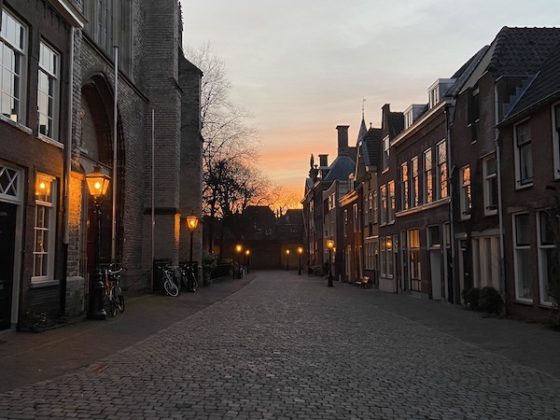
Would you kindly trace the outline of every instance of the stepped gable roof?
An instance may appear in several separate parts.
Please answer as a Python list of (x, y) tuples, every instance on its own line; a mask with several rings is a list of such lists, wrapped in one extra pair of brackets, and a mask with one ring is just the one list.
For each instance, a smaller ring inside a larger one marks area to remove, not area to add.
[(542, 65), (539, 71), (515, 105), (504, 120), (510, 120), (523, 114), (527, 113), (538, 106), (554, 100), (560, 97), (560, 43), (558, 43), (553, 52)]
[(497, 35), (492, 44), (493, 50), (488, 67), (488, 70), (497, 76), (504, 75), (514, 75), (518, 76), (527, 75), (531, 75), (537, 72), (542, 64), (548, 57), (553, 50), (560, 42), (560, 28), (538, 28), (516, 27), (503, 27)]
[(353, 173), (355, 168), (355, 161), (351, 157), (342, 155), (337, 157), (331, 164), (329, 167), (327, 176), (322, 180), (326, 182), (331, 182), (337, 180), (347, 180), (349, 175)]
[(379, 154), (379, 145), (382, 138), (382, 130), (379, 128), (373, 128), (373, 127), (368, 130), (361, 143), (363, 159), (366, 166), (375, 166), (378, 164)]

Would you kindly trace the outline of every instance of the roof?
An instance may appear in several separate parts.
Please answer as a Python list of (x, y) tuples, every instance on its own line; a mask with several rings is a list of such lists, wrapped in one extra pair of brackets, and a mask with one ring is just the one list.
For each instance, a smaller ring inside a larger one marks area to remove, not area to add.
[(454, 74), (451, 78), (456, 80), (454, 84), (448, 89), (445, 95), (451, 97), (457, 95), (464, 84), (471, 75), (480, 62), (484, 55), (488, 51), (489, 46), (485, 46), (476, 53), (458, 70)]
[(392, 139), (394, 137), (400, 132), (404, 129), (404, 114), (401, 112), (390, 112), (389, 115), (389, 135)]
[(488, 70), (497, 76), (504, 75), (530, 75), (536, 73), (553, 50), (560, 42), (560, 28), (549, 28), (503, 27), (497, 35), (493, 42), (494, 49), (488, 65)]
[(327, 176), (322, 180), (326, 182), (331, 182), (337, 180), (347, 180), (349, 175), (353, 173), (355, 168), (355, 162), (351, 157), (342, 155), (337, 157), (331, 164), (329, 168)]
[(379, 152), (379, 146), (382, 136), (382, 130), (379, 128), (375, 128), (371, 127), (367, 132), (363, 139), (361, 143), (363, 157), (365, 166), (375, 166), (378, 164)]
[(362, 139), (364, 138), (368, 130), (364, 119), (364, 117), (362, 114), (362, 119), (358, 135), (357, 142), (356, 144), (359, 144)]
[(553, 52), (544, 62), (537, 74), (527, 88), (518, 101), (505, 118), (505, 120), (510, 120), (521, 116), (537, 106), (560, 97), (560, 43), (558, 43)]

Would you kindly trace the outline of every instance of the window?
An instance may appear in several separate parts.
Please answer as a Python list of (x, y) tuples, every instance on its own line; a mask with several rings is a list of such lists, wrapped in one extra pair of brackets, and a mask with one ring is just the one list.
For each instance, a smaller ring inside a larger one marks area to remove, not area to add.
[(0, 54), (1, 80), (0, 88), (1, 96), (0, 103), (1, 113), (16, 122), (20, 122), (24, 120), (24, 102), (25, 70), (26, 66), (25, 59), (27, 28), (6, 10), (2, 10), (2, 28), (0, 34), (0, 45), (1, 49)]
[(554, 270), (558, 270), (558, 255), (555, 242), (553, 226), (550, 220), (550, 216), (545, 210), (537, 213), (538, 223), (538, 242), (539, 264), (539, 277), (540, 303), (547, 305), (552, 305), (552, 299), (549, 293), (550, 283), (554, 275)]
[(556, 179), (560, 178), (560, 103), (553, 106), (553, 138), (554, 146), (553, 144), (554, 153), (555, 173), (554, 178)]
[(428, 229), (428, 247), (432, 249), (440, 249), (441, 247), (441, 240), (440, 227), (437, 225), (433, 226), (429, 226)]
[(33, 254), (34, 260), (32, 282), (40, 283), (46, 281), (53, 280), (54, 274), (54, 255), (56, 215), (56, 180), (46, 175), (38, 174), (36, 184), (36, 193), (35, 202), (36, 206), (34, 231), (35, 235)]
[(439, 85), (429, 91), (429, 107), (430, 109), (434, 107), (439, 101)]
[(408, 230), (408, 242), (409, 266), (409, 270), (411, 290), (416, 291), (421, 291), (421, 272), (420, 249), (420, 233), (418, 229)]
[(59, 61), (60, 63), (59, 55), (45, 43), (41, 42), (40, 47), (38, 81), (38, 105), (39, 133), (55, 140), (58, 134), (58, 119), (59, 85)]
[(479, 105), (479, 89), (478, 87), (469, 91), (468, 104), (468, 126), (471, 130), (471, 142), (473, 143), (477, 141), (478, 136), (478, 132), (479, 112), (480, 114)]
[(533, 166), (530, 129), (528, 120), (515, 126), (515, 152), (516, 174), (516, 183), (518, 187), (520, 187), (532, 185), (533, 171)]
[(418, 161), (418, 157), (414, 157), (411, 161), (411, 206), (414, 207), (418, 206), (419, 202), (419, 180)]
[(528, 214), (517, 214), (513, 216), (514, 241), (515, 275), (516, 296), (517, 300), (532, 301), (531, 279), (533, 272), (533, 268), (531, 262), (531, 258), (529, 216)]
[(388, 215), (388, 222), (391, 223), (395, 221), (395, 210), (396, 206), (395, 193), (395, 185), (394, 181), (390, 181), (388, 184), (388, 192), (389, 196), (388, 201), (389, 206)]
[(380, 255), (381, 275), (384, 277), (393, 278), (393, 242), (391, 236), (390, 236), (380, 238)]
[(10, 202), (17, 201), (21, 200), (22, 190), (21, 186), (20, 188), (21, 180), (20, 171), (8, 167), (1, 164), (0, 161), (0, 199)]
[(347, 235), (347, 231), (348, 217), (348, 211), (349, 210), (345, 209), (343, 215), (344, 218), (343, 223), (343, 234), (346, 238)]
[(488, 157), (483, 160), (484, 194), (484, 199), (485, 215), (494, 215), (497, 213), (498, 201), (497, 169), (496, 162), (496, 156), (494, 155)]
[(470, 218), (471, 208), (472, 204), (471, 195), (471, 176), (470, 167), (471, 166), (467, 165), (460, 169), (460, 201), (461, 219), (466, 219)]
[(424, 156), (423, 162), (424, 166), (423, 189), (423, 203), (429, 203), (433, 201), (433, 186), (432, 155), (432, 151), (433, 150), (429, 149), (424, 152), (423, 158)]
[(408, 182), (409, 184), (408, 169), (408, 163), (406, 162), (401, 165), (401, 206), (402, 210), (407, 210), (409, 207), (409, 187)]
[(380, 216), (380, 223), (382, 224), (386, 224), (387, 222), (387, 189), (386, 185), (382, 185), (380, 188), (381, 203)]
[(382, 165), (382, 169), (383, 171), (387, 169), (388, 169), (388, 163), (389, 159), (390, 147), (389, 137), (388, 136), (383, 139), (383, 148)]
[(442, 199), (448, 197), (448, 178), (447, 157), (446, 144), (445, 140), (436, 145), (437, 157), (437, 199)]
[(359, 227), (358, 218), (358, 206), (357, 204), (353, 204), (353, 231), (356, 232), (360, 229), (357, 228)]

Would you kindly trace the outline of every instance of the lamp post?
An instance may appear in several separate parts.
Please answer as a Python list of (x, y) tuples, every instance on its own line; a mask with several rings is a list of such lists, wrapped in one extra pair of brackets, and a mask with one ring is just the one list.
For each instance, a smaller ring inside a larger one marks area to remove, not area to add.
[(331, 238), (326, 241), (326, 245), (329, 252), (329, 266), (328, 283), (328, 287), (333, 287), (332, 263), (332, 252), (334, 248), (334, 242)]
[(101, 232), (101, 214), (102, 216), (101, 202), (108, 189), (110, 181), (110, 177), (102, 172), (97, 165), (92, 172), (86, 175), (86, 181), (90, 195), (93, 196), (95, 208), (94, 212), (96, 217), (97, 234), (95, 250), (95, 271), (92, 277), (91, 284), (92, 292), (90, 295), (89, 317), (93, 319), (106, 319), (107, 314), (104, 308), (104, 297), (105, 287), (103, 279), (103, 273), (100, 266), (101, 242), (102, 237)]
[(193, 238), (194, 232), (197, 228), (199, 223), (199, 219), (196, 215), (192, 214), (186, 217), (187, 230), (188, 229), (190, 233), (190, 254), (189, 261), (192, 265), (193, 259)]
[(298, 256), (298, 275), (301, 275), (302, 273), (302, 262), (303, 246), (302, 248), (301, 246), (297, 248)]
[(286, 252), (286, 270), (289, 270), (289, 256), (291, 251), (289, 250), (291, 249), (286, 249), (285, 254)]
[(245, 264), (246, 262), (247, 272), (248, 274), (249, 272), (249, 267), (251, 251), (248, 248), (245, 252), (246, 259)]
[(238, 273), (237, 277), (240, 278), (241, 278), (241, 255), (243, 248), (241, 244), (237, 244), (235, 248), (235, 250), (237, 254), (238, 269)]

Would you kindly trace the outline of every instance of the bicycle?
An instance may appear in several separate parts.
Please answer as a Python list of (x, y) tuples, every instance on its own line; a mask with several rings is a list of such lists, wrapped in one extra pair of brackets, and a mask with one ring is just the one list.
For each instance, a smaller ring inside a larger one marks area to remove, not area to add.
[(180, 290), (180, 285), (177, 284), (176, 280), (175, 271), (175, 267), (168, 265), (163, 266), (159, 266), (159, 268), (162, 272), (163, 276), (162, 280), (163, 282), (163, 287), (167, 295), (174, 297), (178, 297)]
[(186, 286), (187, 291), (194, 293), (196, 293), (198, 286), (198, 280), (195, 271), (195, 264), (191, 263), (185, 263), (180, 266), (181, 281), (180, 283)]
[(125, 308), (125, 302), (120, 283), (121, 274), (124, 268), (120, 264), (112, 263), (103, 270), (105, 282), (105, 292), (106, 304), (108, 307), (110, 316), (115, 317), (119, 312), (124, 314)]

